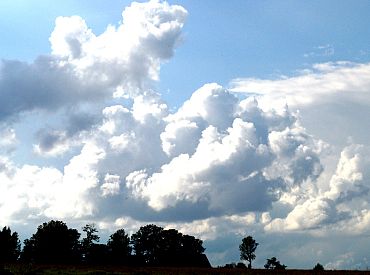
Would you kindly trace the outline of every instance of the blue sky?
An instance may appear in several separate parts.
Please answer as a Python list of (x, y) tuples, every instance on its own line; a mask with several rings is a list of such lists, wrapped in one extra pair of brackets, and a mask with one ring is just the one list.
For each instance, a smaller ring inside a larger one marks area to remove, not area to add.
[(134, 5), (129, 1), (17, 1), (0, 2), (1, 56), (0, 78), (0, 225), (9, 225), (26, 237), (41, 223), (49, 219), (61, 219), (78, 228), (88, 222), (95, 222), (104, 237), (120, 226), (134, 233), (139, 226), (151, 222), (177, 229), (205, 240), (206, 252), (214, 266), (238, 260), (238, 245), (243, 235), (252, 234), (260, 244), (255, 265), (262, 267), (266, 258), (275, 256), (291, 268), (311, 268), (319, 261), (328, 268), (368, 268), (370, 209), (369, 137), (370, 95), (370, 3), (366, 1), (196, 1), (143, 2)]

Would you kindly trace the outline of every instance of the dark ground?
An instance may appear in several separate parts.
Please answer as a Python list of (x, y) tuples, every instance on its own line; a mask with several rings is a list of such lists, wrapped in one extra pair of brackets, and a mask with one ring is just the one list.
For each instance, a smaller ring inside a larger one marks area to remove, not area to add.
[(143, 268), (137, 267), (102, 266), (82, 266), (84, 265), (75, 266), (39, 265), (27, 265), (15, 264), (13, 265), (6, 265), (2, 270), (0, 267), (0, 275), (10, 274), (29, 275), (47, 274), (50, 275), (58, 274), (75, 275), (113, 275), (124, 274), (147, 275), (158, 275), (165, 274), (178, 275), (203, 274), (207, 275), (248, 274), (294, 274), (347, 274), (351, 275), (362, 274), (370, 274), (370, 271), (327, 271), (315, 272), (311, 270), (290, 270), (280, 271), (260, 269), (255, 269), (251, 270), (234, 268), (233, 269), (219, 268), (165, 268), (161, 267), (151, 268), (147, 267)]

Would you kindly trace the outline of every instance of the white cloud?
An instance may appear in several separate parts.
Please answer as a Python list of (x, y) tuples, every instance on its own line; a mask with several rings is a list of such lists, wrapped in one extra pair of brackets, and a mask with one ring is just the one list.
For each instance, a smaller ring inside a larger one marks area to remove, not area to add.
[(57, 18), (55, 28), (50, 38), (52, 53), (61, 58), (59, 66), (71, 65), (76, 74), (84, 80), (89, 79), (96, 79), (108, 86), (119, 85), (130, 92), (137, 92), (146, 86), (148, 81), (157, 80), (161, 62), (172, 57), (174, 48), (177, 44), (187, 13), (185, 9), (179, 6), (153, 0), (146, 3), (133, 3), (122, 12), (122, 23), (117, 27), (110, 25), (100, 36), (95, 36), (87, 26), (84, 20), (78, 16)]
[(288, 105), (291, 110), (299, 110), (299, 115), (302, 125), (313, 135), (318, 137), (333, 146), (336, 154), (340, 153), (342, 148), (346, 146), (349, 139), (354, 143), (370, 145), (368, 137), (368, 131), (370, 124), (369, 120), (363, 119), (370, 116), (370, 89), (370, 63), (357, 63), (342, 61), (316, 64), (310, 68), (294, 76), (283, 76), (277, 79), (266, 79), (246, 78), (234, 79), (230, 84), (231, 90), (237, 92), (255, 94), (259, 99), (260, 106), (265, 109), (278, 105), (283, 106)]
[[(320, 143), (316, 141), (300, 127), (293, 115), (286, 109), (280, 113), (275, 110), (264, 111), (258, 107), (258, 101), (254, 99), (239, 101), (236, 97), (216, 84), (209, 84), (196, 91), (190, 99), (175, 113), (164, 119), (169, 122), (161, 135), (163, 150), (173, 158), (152, 174), (146, 169), (133, 172), (126, 177), (127, 186), (137, 198), (147, 200), (149, 206), (158, 211), (186, 202), (191, 204), (204, 203), (208, 206), (210, 212), (214, 211), (222, 213), (262, 210), (269, 208), (272, 202), (278, 199), (280, 193), (292, 185), (302, 183), (308, 179), (315, 180), (320, 174), (322, 170), (318, 156), (321, 151)], [(186, 143), (183, 135), (191, 141)]]
[(230, 84), (231, 86), (230, 91), (262, 94), (266, 96), (264, 99), (269, 101), (276, 100), (277, 102), (282, 101), (292, 107), (298, 106), (301, 107), (308, 104), (326, 103), (330, 103), (331, 96), (345, 97), (346, 99), (357, 102), (363, 102), (370, 103), (368, 98), (370, 79), (370, 64), (355, 63), (347, 62), (332, 62), (328, 63), (315, 64), (311, 69), (304, 72), (296, 76), (291, 77), (283, 76), (282, 78), (274, 80), (249, 78), (234, 79)]
[(1, 219), (10, 221), (20, 215), (24, 219), (35, 217), (46, 218), (63, 218), (67, 217), (72, 218), (87, 216), (93, 214), (94, 206), (88, 197), (88, 192), (97, 185), (97, 173), (95, 167), (98, 160), (105, 156), (103, 152), (91, 144), (86, 144), (79, 156), (75, 156), (65, 168), (63, 173), (56, 169), (51, 167), (39, 167), (32, 165), (25, 165), (19, 168), (13, 163), (8, 160), (4, 159), (0, 176), (2, 180), (0, 201)]
[(107, 196), (114, 195), (118, 194), (120, 190), (120, 177), (116, 175), (105, 174), (104, 183), (100, 186), (101, 192), (102, 190), (102, 195), (103, 197)]
[(345, 201), (351, 200), (357, 197), (365, 196), (369, 195), (370, 185), (369, 181), (370, 179), (370, 174), (368, 170), (370, 163), (368, 159), (369, 149), (364, 146), (358, 145), (351, 145), (342, 150), (335, 174), (332, 177), (330, 183), (330, 190), (325, 194), (330, 198), (334, 200)]

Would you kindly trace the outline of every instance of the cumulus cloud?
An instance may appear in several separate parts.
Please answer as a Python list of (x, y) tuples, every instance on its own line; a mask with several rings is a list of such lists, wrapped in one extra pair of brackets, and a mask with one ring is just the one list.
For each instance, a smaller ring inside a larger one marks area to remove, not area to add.
[[(149, 87), (151, 82), (157, 80), (161, 63), (170, 58), (180, 39), (181, 32), (187, 13), (184, 8), (164, 2), (151, 1), (147, 3), (134, 3), (122, 12), (123, 20), (117, 27), (111, 25), (100, 35), (95, 35), (82, 18), (77, 16), (56, 18), (55, 28), (50, 37), (52, 51), (51, 55), (41, 56), (32, 63), (8, 60), (2, 60), (0, 71), (0, 119), (4, 125), (15, 122), (22, 126), (23, 113), (36, 118), (35, 125), (47, 122), (46, 126), (34, 130), (36, 142), (33, 146), (33, 151), (41, 156), (57, 156), (71, 150), (71, 147), (79, 147), (81, 151), (65, 163), (63, 171), (50, 167), (40, 167), (33, 165), (18, 165), (5, 158), (2, 165), (2, 175), (7, 183), (2, 185), (2, 207), (11, 207), (13, 211), (1, 211), (11, 217), (18, 209), (27, 208), (32, 200), (32, 215), (42, 215), (50, 217), (75, 217), (92, 214), (94, 201), (78, 204), (86, 198), (95, 198), (88, 192), (101, 190), (103, 198), (119, 194), (119, 174), (113, 179), (110, 170), (121, 170), (124, 158), (132, 164), (122, 170), (123, 175), (127, 175), (127, 171), (157, 162), (161, 155), (153, 152), (161, 151), (159, 134), (162, 128), (161, 118), (166, 115), (167, 107)], [(16, 142), (16, 132), (10, 126), (1, 127), (2, 135), (0, 146), (1, 152), (8, 152)], [(125, 117), (126, 108), (121, 105), (115, 105), (105, 108), (101, 113), (101, 108), (107, 105), (109, 99), (123, 94), (132, 96), (133, 104)], [(158, 147), (153, 141), (145, 142), (146, 135), (157, 135)], [(39, 111), (47, 112), (47, 118), (37, 115)], [(20, 207), (12, 207), (12, 201), (20, 202)], [(44, 177), (43, 183), (38, 183), (40, 177)], [(111, 154), (111, 158), (107, 159), (105, 154)], [(21, 191), (22, 185), (27, 192)], [(23, 182), (24, 177), (29, 179)]]
[(147, 3), (134, 3), (122, 12), (123, 21), (117, 27), (109, 25), (105, 32), (97, 36), (88, 27), (83, 19), (77, 16), (56, 18), (55, 28), (50, 37), (52, 51), (51, 55), (40, 57), (32, 63), (8, 60), (2, 60), (0, 68), (0, 120), (8, 119), (21, 113), (36, 110), (43, 110), (54, 111), (59, 108), (74, 106), (80, 103), (93, 103), (119, 94), (117, 90), (127, 94), (134, 94), (139, 93), (153, 81), (157, 80), (161, 63), (165, 61), (171, 57), (180, 39), (181, 32), (187, 13), (185, 9), (179, 6), (166, 4), (166, 2), (151, 1)]
[[(368, 153), (368, 121), (363, 117), (367, 117), (369, 108), (369, 64), (346, 62), (330, 62), (315, 65), (295, 76), (284, 76), (278, 79), (257, 79), (249, 78), (233, 80), (230, 84), (230, 91), (245, 93), (247, 95), (253, 94), (257, 99), (262, 109), (268, 109), (272, 106), (283, 106), (288, 105), (291, 110), (299, 110), (298, 116), (301, 125), (307, 130), (301, 134), (298, 126), (294, 131), (288, 129), (283, 132), (272, 133), (269, 137), (272, 149), (282, 157), (266, 172), (271, 173), (278, 171), (285, 175), (285, 182), (300, 182), (300, 178), (305, 181), (298, 187), (293, 187), (289, 193), (283, 194), (279, 202), (275, 203), (271, 215), (272, 221), (265, 226), (266, 231), (302, 231), (309, 230), (316, 233), (320, 230), (337, 230), (345, 234), (350, 233), (345, 229), (355, 224), (357, 235), (364, 230), (364, 226), (367, 222), (368, 205), (367, 204), (369, 176), (366, 172), (369, 166), (368, 162), (365, 157)], [(293, 158), (288, 152), (295, 152), (296, 161), (304, 159), (307, 166), (302, 171), (312, 171), (308, 174), (301, 173), (300, 168), (287, 165), (283, 160)], [(317, 141), (307, 146), (296, 146), (296, 141), (308, 132), (326, 142)], [(276, 207), (282, 204), (288, 206), (286, 211), (276, 213)], [(321, 165), (314, 159), (319, 155)], [(285, 156), (280, 153), (280, 148), (284, 148)], [(330, 152), (330, 157), (324, 152)], [(311, 165), (309, 159), (313, 160)]]
[(178, 42), (187, 13), (181, 6), (171, 5), (165, 2), (152, 1), (145, 3), (133, 3), (122, 12), (122, 23), (117, 27), (110, 25), (105, 32), (98, 36), (94, 35), (83, 19), (77, 16), (69, 17), (57, 17), (56, 26), (50, 38), (52, 53), (60, 58), (59, 66), (63, 67), (70, 64), (74, 73), (82, 79), (96, 79), (108, 86), (120, 87), (131, 90), (125, 92), (137, 92), (146, 87), (148, 81), (158, 80), (160, 64), (171, 57)]
[(318, 228), (326, 228), (332, 224), (336, 223), (335, 229), (342, 232), (351, 233), (347, 230), (351, 224), (355, 224), (353, 233), (365, 232), (365, 228), (368, 223), (368, 212), (369, 206), (368, 202), (369, 196), (369, 184), (370, 176), (368, 172), (370, 165), (367, 159), (369, 148), (359, 145), (352, 144), (344, 148), (338, 161), (336, 171), (331, 178), (328, 187), (320, 190), (316, 193), (307, 194), (297, 201), (291, 212), (285, 218), (277, 218), (267, 225), (264, 229), (274, 231), (315, 229)]
[(11, 222), (13, 218), (20, 217), (25, 219), (53, 217), (58, 218), (74, 218), (92, 215), (95, 207), (88, 196), (88, 192), (97, 186), (98, 182), (96, 168), (96, 163), (104, 156), (104, 152), (100, 149), (95, 147), (91, 144), (86, 144), (83, 148), (80, 155), (71, 159), (68, 165), (66, 165), (63, 172), (51, 167), (40, 167), (33, 165), (26, 165), (18, 167), (8, 159), (2, 159), (2, 168), (0, 176), (2, 182), (1, 187), (0, 207), (2, 220)]
[[(240, 101), (232, 94), (216, 84), (208, 84), (195, 92), (189, 100), (175, 113), (165, 118), (168, 123), (161, 135), (163, 150), (173, 158), (162, 166), (159, 171), (150, 172), (145, 169), (132, 172), (126, 177), (127, 185), (135, 197), (147, 200), (149, 206), (158, 211), (171, 207), (176, 207), (177, 203), (188, 202), (195, 204), (201, 202), (205, 203), (211, 212), (221, 213), (237, 213), (248, 211), (263, 211), (271, 207), (271, 203), (279, 199), (279, 194), (290, 188), (291, 185), (299, 184), (310, 178), (314, 181), (320, 174), (322, 169), (318, 156), (321, 149), (317, 142), (300, 127), (294, 115), (286, 109), (279, 112), (275, 110), (264, 111), (259, 107), (256, 99), (250, 98)], [(191, 141), (186, 143), (183, 135)], [(283, 167), (276, 168), (278, 163)]]
[[(241, 99), (217, 84), (207, 84), (198, 90), (175, 112), (171, 113), (159, 95), (150, 88), (150, 82), (158, 78), (160, 64), (170, 58), (181, 36), (181, 31), (187, 13), (182, 7), (156, 1), (145, 3), (134, 3), (123, 11), (123, 21), (116, 27), (111, 25), (99, 36), (95, 35), (83, 19), (77, 16), (58, 18), (53, 32), (50, 37), (52, 54), (40, 58), (31, 64), (16, 62), (3, 63), (3, 75), (1, 84), (5, 88), (2, 96), (13, 93), (14, 99), (3, 119), (10, 117), (17, 112), (27, 112), (33, 110), (59, 111), (51, 115), (51, 121), (58, 121), (53, 126), (40, 128), (35, 133), (37, 143), (33, 145), (34, 152), (42, 156), (58, 156), (77, 146), (77, 152), (65, 165), (63, 171), (34, 166), (36, 170), (51, 169), (58, 175), (53, 190), (59, 190), (58, 194), (34, 211), (40, 215), (80, 217), (83, 212), (102, 216), (108, 212), (106, 208), (109, 204), (118, 205), (115, 211), (121, 215), (125, 215), (126, 198), (135, 207), (142, 209), (142, 214), (128, 209), (126, 215), (159, 219), (184, 219), (173, 214), (181, 209), (190, 220), (198, 218), (199, 212), (205, 218), (249, 211), (265, 211), (271, 208), (273, 203), (292, 188), (310, 180), (315, 181), (322, 169), (319, 158), (320, 144), (300, 126), (297, 116), (287, 108), (263, 110), (256, 98)], [(15, 75), (11, 68), (25, 72), (11, 85), (7, 84)], [(25, 94), (29, 96), (30, 89), (34, 89), (33, 100), (24, 104), (22, 98)], [(86, 201), (84, 211), (74, 203), (79, 200)], [(69, 209), (61, 209), (64, 203), (69, 204)], [(108, 97), (115, 102), (109, 106)], [(74, 188), (73, 196), (66, 196)]]
[(102, 196), (106, 196), (118, 194), (120, 190), (120, 177), (116, 175), (113, 175), (107, 174), (104, 179), (104, 183), (100, 186), (100, 188), (102, 192)]
[(370, 82), (370, 63), (357, 63), (345, 61), (337, 61), (317, 64), (292, 76), (282, 76), (276, 79), (239, 78), (235, 79), (230, 82), (230, 90), (239, 93), (253, 94), (259, 97), (260, 106), (263, 108), (269, 108), (269, 106), (283, 105), (287, 104), (291, 110), (299, 110), (301, 121), (305, 128), (312, 134), (319, 137), (334, 146), (337, 146), (336, 150), (338, 154), (347, 144), (349, 136), (354, 143), (370, 145), (367, 130), (370, 126), (370, 121), (363, 119), (370, 116), (369, 86)]

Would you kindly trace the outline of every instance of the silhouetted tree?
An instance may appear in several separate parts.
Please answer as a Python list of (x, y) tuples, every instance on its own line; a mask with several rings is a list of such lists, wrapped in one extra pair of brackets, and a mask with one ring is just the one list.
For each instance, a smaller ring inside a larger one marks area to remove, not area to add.
[(143, 226), (134, 234), (131, 237), (131, 241), (136, 256), (140, 258), (145, 264), (150, 265), (154, 265), (158, 264), (158, 257), (160, 253), (160, 244), (161, 234), (164, 229), (160, 227), (153, 224), (148, 224), (150, 225)]
[(115, 232), (115, 233), (111, 235), (107, 243), (107, 247), (108, 247), (111, 259), (112, 262), (122, 264), (127, 263), (128, 258), (131, 254), (132, 249), (130, 245), (130, 239), (128, 235), (126, 233), (124, 229), (120, 229)]
[(16, 261), (18, 259), (20, 252), (20, 243), (17, 232), (12, 233), (9, 227), (4, 227), (0, 233), (0, 263), (8, 263)]
[(240, 259), (248, 261), (248, 268), (251, 269), (252, 267), (252, 260), (254, 260), (256, 256), (255, 255), (255, 251), (258, 245), (260, 245), (250, 236), (248, 236), (244, 238), (243, 237), (242, 242), (239, 247), (240, 253)]
[(263, 266), (267, 269), (280, 270), (285, 270), (287, 266), (283, 264), (279, 263), (281, 262), (277, 260), (276, 257), (273, 257), (269, 259), (268, 258), (266, 264)]
[(324, 269), (323, 265), (322, 265), (319, 263), (318, 263), (314, 266), (313, 270), (316, 271), (324, 271)]
[(97, 243), (94, 242), (99, 242), (100, 238), (96, 233), (98, 232), (97, 228), (96, 228), (95, 224), (87, 224), (81, 229), (86, 233), (86, 237), (82, 239), (82, 243), (81, 241), (82, 247), (83, 257), (86, 262), (92, 262), (92, 261), (94, 257), (90, 254), (93, 253), (92, 246)]
[(22, 253), (22, 259), (26, 261), (33, 261), (39, 263), (72, 263), (80, 261), (80, 246), (79, 241), (80, 233), (75, 229), (69, 229), (64, 222), (51, 220), (47, 223), (44, 223), (37, 228), (37, 232), (33, 234), (31, 238), (24, 241), (24, 247)]
[(131, 240), (136, 256), (141, 258), (143, 262), (149, 265), (174, 266), (209, 266), (208, 260), (203, 253), (205, 249), (202, 245), (202, 241), (192, 236), (184, 235), (176, 230), (172, 229), (165, 230), (161, 227), (152, 224), (141, 227), (138, 232), (132, 235)]

